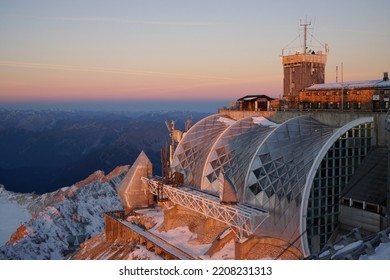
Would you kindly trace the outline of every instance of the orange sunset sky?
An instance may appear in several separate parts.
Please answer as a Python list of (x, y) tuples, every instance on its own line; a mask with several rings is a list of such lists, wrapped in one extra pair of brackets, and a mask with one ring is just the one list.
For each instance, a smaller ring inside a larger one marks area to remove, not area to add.
[(389, 46), (390, 48), (388, 1), (383, 0), (363, 1), (311, 1), (199, 0), (163, 0), (94, 1), (4, 0), (0, 2), (0, 102), (7, 102), (91, 100), (174, 100), (234, 99), (247, 94), (266, 94), (276, 98), (282, 94), (282, 68), (280, 57), (282, 49), (297, 37), (296, 46), (301, 43), (300, 19), (307, 17), (312, 23), (308, 42), (318, 47), (327, 42), (330, 48), (325, 82), (335, 82), (335, 67), (344, 64), (344, 80), (381, 79), (383, 71), (390, 71)]

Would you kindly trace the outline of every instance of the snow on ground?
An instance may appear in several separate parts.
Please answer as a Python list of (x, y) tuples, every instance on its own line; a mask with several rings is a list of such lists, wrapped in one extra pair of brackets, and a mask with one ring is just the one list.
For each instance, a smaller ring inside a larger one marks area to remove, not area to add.
[(363, 255), (358, 259), (363, 260), (390, 260), (390, 243), (382, 243), (376, 248), (375, 252), (376, 252), (375, 254), (370, 256), (364, 255)]
[(1, 212), (0, 219), (0, 246), (6, 243), (15, 231), (22, 223), (26, 222), (31, 219), (31, 215), (27, 209), (17, 203), (18, 202), (10, 201), (5, 197), (2, 197), (0, 192), (0, 214)]
[[(226, 244), (223, 248), (212, 256), (205, 255), (206, 251), (210, 248), (211, 244), (199, 244), (198, 242), (194, 242), (197, 237), (195, 233), (191, 232), (187, 226), (178, 227), (165, 232), (157, 230), (163, 222), (163, 211), (160, 207), (156, 209), (149, 209), (137, 210), (138, 213), (153, 217), (157, 223), (153, 228), (149, 230), (151, 232), (176, 247), (192, 255), (201, 259), (210, 260), (210, 259), (223, 260), (234, 259), (235, 255), (234, 241), (232, 240)], [(380, 244), (376, 249), (376, 254), (369, 256), (360, 256), (361, 260), (371, 259), (390, 260), (390, 242)], [(347, 245), (336, 245), (335, 248), (336, 252), (333, 258), (338, 255), (358, 247), (362, 244), (362, 241), (357, 241)], [(330, 254), (330, 251), (326, 251), (322, 253), (321, 257), (324, 257)], [(228, 230), (221, 235), (224, 236), (230, 232)], [(267, 260), (271, 258), (263, 258)], [(155, 255), (150, 253), (156, 257)]]
[(156, 208), (151, 209), (149, 208), (136, 210), (136, 213), (146, 215), (155, 219), (156, 224), (154, 227), (154, 228), (158, 228), (163, 223), (164, 219), (164, 211), (162, 208), (158, 207)]
[(189, 230), (188, 226), (183, 226), (167, 231), (159, 231), (154, 228), (149, 231), (163, 239), (174, 246), (188, 253), (193, 256), (200, 256), (204, 254), (209, 248), (211, 244), (193, 244), (192, 240), (197, 238), (197, 234), (194, 233)]
[(138, 244), (135, 250), (129, 254), (129, 260), (163, 260), (161, 257), (155, 254), (148, 250), (147, 249), (145, 246), (141, 245)]
[(351, 251), (356, 248), (360, 246), (363, 242), (362, 240), (358, 240), (343, 247), (335, 253), (332, 257), (333, 258), (334, 258), (345, 252)]
[[(390, 242), (386, 242), (388, 243), (381, 243), (375, 250), (375, 254), (374, 254), (370, 256), (365, 255), (361, 255), (359, 259), (362, 260), (390, 260)], [(390, 239), (390, 235), (389, 233), (389, 237)]]
[(199, 258), (206, 260), (208, 259), (219, 260), (234, 260), (235, 258), (235, 247), (234, 240), (232, 240), (226, 244), (221, 250), (217, 252), (211, 257), (207, 255), (204, 255)]

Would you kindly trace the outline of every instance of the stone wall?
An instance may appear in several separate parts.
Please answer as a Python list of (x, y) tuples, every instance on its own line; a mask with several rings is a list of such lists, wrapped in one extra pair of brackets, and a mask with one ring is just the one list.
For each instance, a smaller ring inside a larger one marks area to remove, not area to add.
[(279, 257), (281, 259), (302, 259), (303, 255), (300, 250), (293, 246), (289, 247), (289, 243), (280, 239), (268, 237), (252, 237), (242, 242), (236, 242), (235, 249), (235, 259), (243, 260), (244, 259), (253, 259), (270, 258), (274, 259)]

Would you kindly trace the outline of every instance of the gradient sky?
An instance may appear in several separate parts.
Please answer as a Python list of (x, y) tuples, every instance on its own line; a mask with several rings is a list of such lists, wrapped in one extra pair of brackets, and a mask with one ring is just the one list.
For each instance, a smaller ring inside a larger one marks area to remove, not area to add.
[(0, 0), (0, 102), (9, 101), (131, 100), (164, 99), (229, 99), (234, 100), (246, 94), (266, 94), (278, 98), (282, 93), (282, 67), (280, 57), (282, 47), (300, 45), (300, 39), (289, 45), (300, 33), (300, 19), (311, 19), (314, 37), (309, 36), (309, 42), (320, 47), (318, 41), (329, 44), (330, 49), (325, 82), (335, 82), (336, 65), (344, 64), (344, 80), (380, 79), (384, 71), (390, 71), (390, 18), (388, 14), (390, 4), (388, 0), (354, 1), (271, 1), (249, 0), (78, 0)]

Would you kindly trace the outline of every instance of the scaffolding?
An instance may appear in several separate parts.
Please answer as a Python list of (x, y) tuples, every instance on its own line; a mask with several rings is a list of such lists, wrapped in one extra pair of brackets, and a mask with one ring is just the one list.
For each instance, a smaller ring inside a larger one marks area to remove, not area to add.
[(172, 202), (201, 214), (207, 217), (217, 220), (226, 224), (233, 229), (239, 239), (241, 239), (246, 235), (252, 235), (269, 216), (268, 212), (258, 208), (253, 207), (249, 205), (240, 203), (234, 204), (221, 204), (218, 196), (184, 185), (177, 186), (164, 182), (160, 177), (142, 177), (142, 180), (148, 184), (151, 193), (163, 200), (168, 199)]

